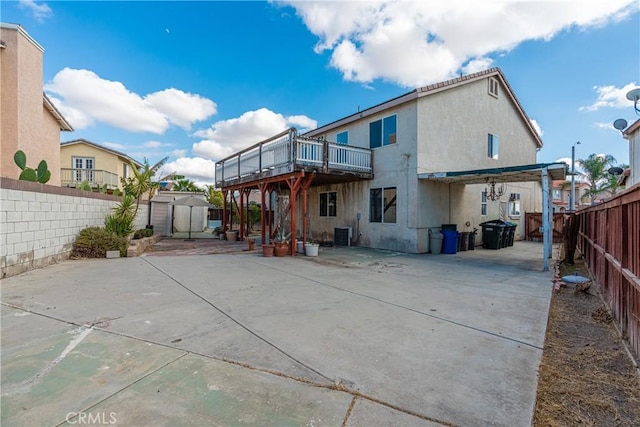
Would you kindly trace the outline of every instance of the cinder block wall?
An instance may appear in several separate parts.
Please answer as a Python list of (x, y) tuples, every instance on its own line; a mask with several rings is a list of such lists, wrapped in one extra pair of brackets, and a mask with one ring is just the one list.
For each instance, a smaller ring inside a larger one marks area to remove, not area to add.
[[(46, 266), (68, 258), (80, 230), (90, 226), (103, 226), (105, 217), (121, 198), (104, 194), (86, 192), (75, 189), (58, 187), (1, 177), (0, 182), (0, 265), (2, 278), (9, 277), (32, 269)], [(136, 228), (144, 228), (147, 223), (148, 203), (142, 202), (136, 220)]]

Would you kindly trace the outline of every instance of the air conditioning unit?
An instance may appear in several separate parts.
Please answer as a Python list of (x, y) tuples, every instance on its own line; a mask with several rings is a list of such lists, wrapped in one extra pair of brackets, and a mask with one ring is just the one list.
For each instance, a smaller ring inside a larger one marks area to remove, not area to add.
[(352, 237), (352, 227), (334, 227), (334, 246), (350, 246), (351, 241)]

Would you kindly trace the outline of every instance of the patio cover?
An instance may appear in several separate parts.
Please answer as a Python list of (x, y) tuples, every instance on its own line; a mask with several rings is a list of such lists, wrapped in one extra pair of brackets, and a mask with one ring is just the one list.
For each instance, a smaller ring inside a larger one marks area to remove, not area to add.
[(492, 180), (497, 183), (508, 182), (522, 182), (541, 181), (542, 170), (546, 168), (548, 172), (548, 177), (553, 180), (562, 180), (566, 179), (568, 164), (561, 162), (556, 163), (543, 163), (537, 164), (473, 170), (448, 172), (423, 173), (418, 175), (418, 179), (423, 179), (434, 180), (447, 183), (470, 184), (484, 184)]
[(485, 184), (492, 181), (497, 183), (541, 181), (542, 186), (543, 220), (543, 271), (549, 271), (549, 261), (552, 251), (552, 241), (551, 237), (552, 227), (552, 214), (550, 193), (552, 180), (566, 180), (568, 166), (566, 163), (559, 162), (555, 163), (544, 163), (473, 170), (424, 173), (418, 174), (418, 178), (452, 184)]

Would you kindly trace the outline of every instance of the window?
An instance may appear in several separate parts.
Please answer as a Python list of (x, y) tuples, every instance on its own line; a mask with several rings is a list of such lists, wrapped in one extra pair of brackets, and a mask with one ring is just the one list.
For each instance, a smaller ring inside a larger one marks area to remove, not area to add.
[(75, 181), (79, 182), (86, 181), (93, 184), (94, 178), (93, 170), (94, 168), (94, 158), (77, 157), (73, 157), (72, 160), (73, 167), (75, 170)]
[(489, 78), (488, 83), (489, 84), (488, 89), (488, 93), (493, 96), (497, 98), (498, 96), (498, 90), (499, 84), (497, 79), (495, 78)]
[(336, 137), (336, 142), (341, 145), (347, 145), (348, 143), (348, 131), (343, 131), (345, 132), (338, 133)]
[(388, 223), (396, 223), (396, 211), (397, 207), (396, 200), (396, 187), (390, 187), (388, 188), (379, 188), (370, 190), (370, 215), (369, 222)]
[(393, 115), (370, 123), (370, 148), (374, 148), (386, 145), (395, 144), (397, 139), (396, 137), (397, 127), (397, 115)]
[(487, 144), (488, 149), (487, 153), (489, 158), (496, 159), (498, 159), (499, 151), (499, 141), (498, 136), (490, 134), (488, 134), (488, 146)]
[(320, 194), (320, 211), (319, 215), (322, 217), (336, 217), (337, 192), (325, 192)]
[(509, 198), (508, 215), (511, 217), (519, 217), (520, 215), (520, 194), (518, 193), (511, 193)]
[(482, 216), (486, 216), (487, 214), (487, 191), (482, 191), (481, 196), (481, 214)]
[(127, 179), (130, 175), (130, 165), (126, 163), (124, 163), (123, 166), (123, 178)]
[(552, 198), (555, 200), (561, 200), (561, 190), (557, 189), (554, 189), (553, 192)]

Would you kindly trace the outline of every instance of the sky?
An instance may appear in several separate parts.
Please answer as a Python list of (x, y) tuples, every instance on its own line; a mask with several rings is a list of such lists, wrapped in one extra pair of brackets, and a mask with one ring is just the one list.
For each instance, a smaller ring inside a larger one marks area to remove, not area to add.
[[(1, 1), (0, 21), (20, 25), (44, 48), (43, 89), (76, 130), (61, 133), (61, 142), (82, 138), (121, 151), (139, 161), (147, 160), (152, 164), (168, 156), (163, 172), (181, 174), (201, 185), (214, 183), (214, 162), (291, 127), (308, 131), (423, 86), (492, 67), (500, 67), (543, 141), (537, 162), (570, 161), (572, 145), (577, 159), (600, 153), (612, 154), (619, 164), (629, 164), (629, 144), (611, 124), (621, 117), (631, 124), (639, 118), (625, 94), (640, 85), (640, 4), (635, 0), (552, 0), (530, 1), (507, 0), (339, 1), (205, 1), (183, 2), (157, 1)], [(473, 108), (473, 100), (462, 101), (459, 108)]]

